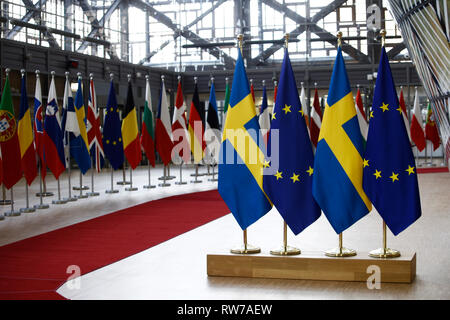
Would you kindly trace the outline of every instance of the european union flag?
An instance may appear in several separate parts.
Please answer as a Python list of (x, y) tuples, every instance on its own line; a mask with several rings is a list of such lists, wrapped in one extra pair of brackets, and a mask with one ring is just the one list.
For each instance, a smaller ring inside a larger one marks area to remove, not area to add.
[(124, 155), (122, 138), (121, 129), (121, 124), (114, 86), (113, 80), (111, 81), (107, 104), (106, 107), (106, 112), (103, 129), (103, 142), (104, 152), (105, 156), (109, 161), (114, 170), (120, 169), (124, 161)]
[(386, 52), (383, 46), (377, 77), (373, 101), (364, 161), (363, 186), (364, 190), (394, 235), (397, 235), (418, 219), (421, 215), (420, 199), (415, 162), (402, 114), (402, 110), (398, 100), (392, 75)]
[(263, 189), (263, 162), (265, 158), (264, 151), (260, 149), (260, 144), (265, 145), (259, 137), (260, 129), (254, 103), (240, 50), (238, 48), (238, 57), (235, 69), (229, 106), (224, 127), (220, 154), (218, 191), (242, 229), (244, 230), (268, 212), (272, 206)]
[[(314, 161), (312, 148), (303, 114), (293, 71), (287, 49), (286, 49), (281, 71), (277, 95), (271, 123), (271, 133), (269, 137), (268, 147), (271, 151), (272, 167), (274, 163), (278, 162), (278, 168), (272, 168), (273, 173), (264, 175), (264, 190), (294, 234), (298, 234), (320, 217), (321, 212), (312, 195), (312, 180)], [(278, 153), (274, 154), (272, 146), (278, 143)], [(278, 161), (273, 161), (274, 157), (278, 157)]]
[(363, 140), (358, 122), (352, 93), (347, 74), (341, 48), (339, 45), (334, 66), (320, 133), (315, 156), (313, 180), (313, 196), (338, 235), (368, 213), (371, 209), (371, 204), (362, 187), (363, 163)]

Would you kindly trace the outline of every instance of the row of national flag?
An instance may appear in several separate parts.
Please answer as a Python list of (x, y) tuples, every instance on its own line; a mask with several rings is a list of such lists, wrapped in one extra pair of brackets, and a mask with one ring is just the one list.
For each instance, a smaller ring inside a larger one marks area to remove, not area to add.
[[(241, 53), (239, 49), (220, 152), (218, 189), (220, 194), (240, 226), (244, 230), (266, 214), (274, 205), (294, 234), (298, 234), (318, 219), (322, 211), (337, 234), (341, 233), (370, 212), (374, 206), (395, 236), (403, 231), (421, 216), (421, 209), (416, 167), (411, 145), (403, 94), (398, 98), (386, 53), (383, 46), (371, 111), (368, 124), (362, 103), (361, 94), (358, 89), (355, 105), (342, 53), (339, 45), (332, 75), (323, 118), (316, 91), (310, 120), (308, 122), (303, 89), (299, 97), (287, 48), (285, 52), (267, 141), (260, 133), (261, 125), (268, 121), (264, 114), (267, 103), (265, 89), (259, 120), (256, 114), (253, 95), (246, 73)], [(414, 142), (415, 132), (411, 129), (411, 135)], [(311, 142), (317, 136), (317, 143)]]
[[(221, 138), (214, 83), (212, 84), (207, 115), (205, 113), (205, 105), (199, 100), (197, 84), (191, 104), (189, 122), (186, 118), (186, 106), (183, 100), (181, 81), (178, 82), (177, 94), (173, 117), (171, 122), (164, 79), (161, 84), (157, 116), (153, 118), (149, 79), (146, 79), (144, 115), (142, 121), (142, 130), (139, 132), (132, 85), (128, 82), (127, 95), (124, 109), (120, 118), (114, 84), (111, 79), (102, 131), (94, 83), (91, 76), (88, 91), (88, 106), (84, 106), (83, 88), (80, 76), (74, 99), (68, 77), (66, 77), (62, 109), (58, 105), (54, 76), (52, 74), (46, 108), (43, 103), (39, 74), (37, 73), (34, 102), (34, 109), (29, 107), (26, 89), (26, 78), (25, 73), (22, 77), (19, 118), (15, 116), (9, 78), (7, 74), (0, 105), (0, 181), (9, 189), (24, 176), (28, 184), (32, 184), (40, 169), (41, 177), (45, 179), (48, 167), (57, 180), (67, 167), (69, 158), (73, 158), (84, 175), (92, 167), (99, 173), (106, 158), (114, 169), (119, 169), (126, 159), (133, 169), (140, 163), (144, 151), (151, 165), (155, 166), (155, 150), (158, 152), (164, 165), (168, 165), (172, 160), (176, 161), (190, 162), (192, 153), (195, 163), (202, 161), (206, 155), (217, 163), (219, 146)], [(207, 137), (214, 143), (208, 142)]]

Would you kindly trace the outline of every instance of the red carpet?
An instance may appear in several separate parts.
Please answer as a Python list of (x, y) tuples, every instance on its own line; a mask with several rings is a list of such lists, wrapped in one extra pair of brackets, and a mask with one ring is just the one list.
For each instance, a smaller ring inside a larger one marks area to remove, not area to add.
[(0, 299), (65, 299), (55, 291), (71, 276), (65, 272), (70, 265), (78, 265), (81, 269), (81, 273), (85, 274), (142, 251), (225, 215), (230, 212), (216, 190), (170, 197), (145, 203), (80, 223), (0, 247)]
[(421, 167), (417, 168), (417, 173), (421, 174), (424, 173), (438, 173), (449, 172), (449, 171), (448, 167), (426, 167), (420, 168)]

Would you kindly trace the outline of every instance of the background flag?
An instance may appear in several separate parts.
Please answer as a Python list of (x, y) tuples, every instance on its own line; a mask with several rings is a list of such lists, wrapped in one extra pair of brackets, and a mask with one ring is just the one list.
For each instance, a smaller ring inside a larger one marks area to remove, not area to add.
[[(189, 144), (190, 142), (189, 135), (187, 130), (186, 109), (186, 105), (184, 102), (181, 83), (181, 78), (178, 82), (177, 92), (174, 111), (172, 123), (172, 133), (178, 132), (178, 140), (177, 138), (178, 143), (184, 143), (190, 148)], [(182, 159), (186, 163), (190, 162), (190, 152), (184, 152), (182, 147), (176, 156)], [(175, 136), (173, 134), (172, 138), (175, 140)], [(181, 159), (176, 159), (177, 162)]]
[[(240, 226), (244, 230), (268, 212), (272, 206), (263, 190), (263, 174), (262, 174), (264, 155), (258, 143), (259, 125), (241, 53), (238, 48), (238, 56), (235, 69), (229, 106), (222, 139), (220, 154), (218, 188), (220, 194)], [(242, 145), (241, 141), (246, 141)]]
[(308, 131), (308, 136), (309, 134), (309, 119), (308, 112), (307, 103), (304, 86), (303, 87), (303, 83), (301, 83), (301, 92), (300, 96), (301, 108), (300, 112), (303, 116), (305, 120)]
[(425, 134), (423, 128), (423, 121), (421, 109), (420, 107), (418, 93), (416, 87), (415, 94), (413, 113), (411, 123), (411, 130), (410, 128), (412, 142), (414, 142), (419, 151), (425, 150), (426, 145)]
[(6, 188), (9, 189), (17, 183), (22, 177), (23, 172), (21, 165), (21, 151), (19, 145), (19, 140), (17, 132), (18, 126), (15, 116), (10, 87), (9, 76), (7, 75), (1, 98), (0, 107), (0, 147), (2, 156), (3, 183)]
[(432, 142), (433, 146), (433, 150), (435, 150), (439, 147), (440, 143), (439, 133), (437, 128), (436, 123), (434, 120), (434, 116), (433, 112), (431, 108), (430, 102), (428, 102), (427, 112), (427, 116), (425, 128), (425, 136), (426, 140), (428, 140)]
[(96, 93), (94, 83), (91, 77), (89, 84), (88, 108), (87, 121), (87, 135), (90, 152), (93, 159), (94, 165), (97, 172), (100, 172), (103, 166), (104, 162), (104, 153), (103, 149), (102, 136), (100, 126), (100, 120), (98, 111), (97, 106)]
[(365, 112), (360, 91), (358, 87), (356, 98), (356, 112), (360, 129), (361, 134), (364, 142), (365, 143), (367, 139), (368, 129), (367, 117)]
[(205, 139), (207, 143), (207, 155), (209, 159), (212, 164), (217, 164), (219, 160), (219, 153), (221, 140), (219, 120), (218, 116), (214, 82), (212, 80), (211, 85), (209, 100), (205, 133)]
[(127, 97), (124, 109), (122, 116), (122, 127), (121, 127), (123, 142), (124, 153), (126, 158), (132, 169), (135, 169), (141, 161), (142, 157), (140, 141), (139, 137), (140, 137), (138, 129), (137, 117), (132, 90), (131, 81), (129, 81), (128, 84)]
[(171, 155), (173, 146), (172, 135), (172, 129), (170, 120), (170, 116), (164, 80), (161, 80), (161, 89), (157, 115), (155, 129), (156, 149), (160, 156), (163, 163), (166, 167), (170, 163), (171, 159)]
[(270, 114), (267, 101), (267, 96), (266, 87), (264, 83), (263, 88), (263, 95), (262, 102), (260, 110), (259, 119), (259, 123), (261, 131), (262, 136), (266, 145), (267, 145), (270, 128)]
[(89, 146), (85, 119), (86, 117), (82, 92), (81, 80), (78, 78), (78, 88), (73, 105), (68, 104), (67, 119), (65, 128), (69, 135), (70, 143), (70, 153), (77, 163), (82, 173), (85, 174), (91, 167), (91, 161), (89, 151)]
[(250, 88), (251, 94), (253, 101), (254, 105), (255, 103), (255, 95), (254, 91), (253, 80), (249, 80), (251, 81), (251, 85)]
[(1, 151), (1, 147), (0, 149), (0, 185), (3, 184), (3, 165)]
[(122, 138), (121, 128), (121, 124), (114, 86), (113, 80), (111, 80), (107, 103), (105, 112), (105, 116), (103, 130), (103, 143), (105, 156), (109, 161), (114, 170), (119, 169), (122, 165), (124, 161), (124, 152)]
[[(314, 160), (312, 148), (308, 135), (306, 124), (300, 112), (301, 108), (297, 87), (287, 49), (286, 48), (280, 76), (277, 101), (273, 112), (277, 116), (272, 119), (271, 130), (278, 130), (279, 155), (279, 164), (276, 174), (265, 174), (263, 180), (264, 191), (270, 199), (294, 234), (298, 234), (320, 217), (321, 212), (312, 195), (312, 179)], [(271, 150), (271, 145), (276, 142), (269, 137), (268, 150)]]
[[(226, 115), (229, 106), (230, 96), (230, 89), (228, 81), (226, 84), (225, 92), (224, 109), (224, 114)], [(225, 120), (225, 117), (224, 118)]]
[(204, 139), (205, 117), (205, 112), (204, 105), (200, 103), (198, 92), (197, 82), (195, 85), (194, 92), (192, 100), (189, 117), (188, 128), (189, 134), (191, 141), (190, 145), (194, 160), (194, 163), (198, 163), (202, 160), (204, 155), (204, 151), (206, 147), (206, 143)]
[(149, 82), (148, 78), (146, 78), (145, 101), (143, 120), (142, 124), (141, 141), (141, 145), (151, 165), (155, 168), (155, 142), (153, 117), (153, 113), (151, 109), (152, 104), (151, 101), (151, 94)]
[(315, 88), (315, 93), (314, 98), (313, 105), (311, 109), (311, 115), (310, 128), (311, 142), (313, 143), (314, 147), (317, 147), (317, 144), (321, 126), (322, 122), (322, 111), (320, 107), (318, 92), (317, 88)]
[(352, 94), (341, 49), (339, 45), (334, 66), (320, 133), (315, 156), (313, 180), (313, 194), (315, 199), (328, 219), (335, 231), (339, 234), (368, 213), (371, 209), (371, 204), (362, 187), (363, 163), (363, 140), (361, 135)]
[(274, 88), (274, 99), (273, 97), (274, 104), (272, 105), (275, 105), (277, 94), (278, 86), (277, 81), (275, 81)]
[(44, 121), (44, 151), (45, 161), (48, 167), (52, 172), (56, 179), (58, 179), (60, 175), (65, 169), (65, 158), (64, 151), (63, 134), (61, 128), (61, 124), (55, 86), (53, 75), (52, 78), (48, 95), (48, 99), (46, 111), (46, 115)]
[(363, 188), (366, 193), (390, 230), (396, 235), (400, 233), (420, 217), (421, 213), (420, 200), (415, 162), (396, 92), (386, 52), (383, 46), (377, 77), (372, 107), (373, 115), (370, 121), (369, 130), (364, 160)]
[(42, 94), (41, 89), (40, 80), (39, 76), (36, 76), (35, 96), (34, 101), (34, 121), (33, 125), (34, 127), (34, 138), (35, 146), (40, 162), (40, 166), (41, 176), (43, 180), (45, 180), (46, 172), (46, 166), (44, 154), (44, 139), (43, 130), (44, 132), (43, 123), (44, 121), (42, 103)]
[(64, 149), (65, 157), (65, 164), (67, 168), (69, 165), (70, 154), (69, 143), (69, 132), (66, 131), (67, 115), (69, 107), (70, 104), (70, 110), (74, 110), (72, 92), (69, 80), (67, 76), (65, 83), (64, 95), (63, 100), (62, 116), (61, 123), (61, 127), (63, 134)]
[(20, 110), (18, 125), (18, 135), (20, 148), (22, 169), (26, 180), (29, 186), (31, 184), (37, 175), (36, 153), (33, 141), (33, 136), (31, 115), (30, 110), (28, 103), (28, 98), (26, 88), (26, 79), (23, 75), (21, 82), (21, 87)]
[(402, 110), (402, 115), (403, 119), (408, 135), (409, 141), (411, 141), (410, 125), (409, 124), (408, 117), (406, 109), (406, 105), (404, 99), (403, 92), (403, 88), (401, 88), (399, 100), (399, 104)]

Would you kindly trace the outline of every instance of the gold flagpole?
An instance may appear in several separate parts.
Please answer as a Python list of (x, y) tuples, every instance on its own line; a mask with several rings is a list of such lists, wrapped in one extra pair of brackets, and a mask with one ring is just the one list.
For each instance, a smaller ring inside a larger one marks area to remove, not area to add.
[[(231, 249), (230, 252), (236, 254), (253, 254), (260, 253), (261, 249), (248, 244), (247, 239), (247, 229), (243, 229), (243, 246), (236, 248)], [(242, 52), (243, 34), (239, 34), (238, 37), (238, 44), (242, 55)]]
[[(387, 245), (387, 227), (385, 222), (383, 219), (383, 226), (382, 224), (383, 232), (383, 247), (370, 251), (369, 254), (370, 257), (379, 258), (391, 258), (400, 257), (400, 252), (396, 250), (388, 248)], [(386, 32), (383, 28), (380, 32), (381, 37), (381, 44), (383, 48), (385, 45), (385, 40)]]
[[(339, 244), (337, 248), (330, 249), (326, 251), (325, 250), (325, 255), (331, 257), (347, 257), (354, 256), (357, 254), (355, 250), (343, 247), (343, 235), (341, 232), (339, 235)], [(337, 46), (341, 48), (342, 42), (342, 33), (340, 30), (337, 34)]]
[[(271, 249), (270, 254), (275, 255), (297, 255), (301, 253), (300, 249), (293, 247), (288, 246), (287, 243), (287, 225), (286, 221), (284, 221), (283, 226), (283, 244), (282, 248), (276, 250), (272, 250)], [(288, 50), (289, 34), (290, 33), (286, 33), (285, 36), (285, 49)]]

